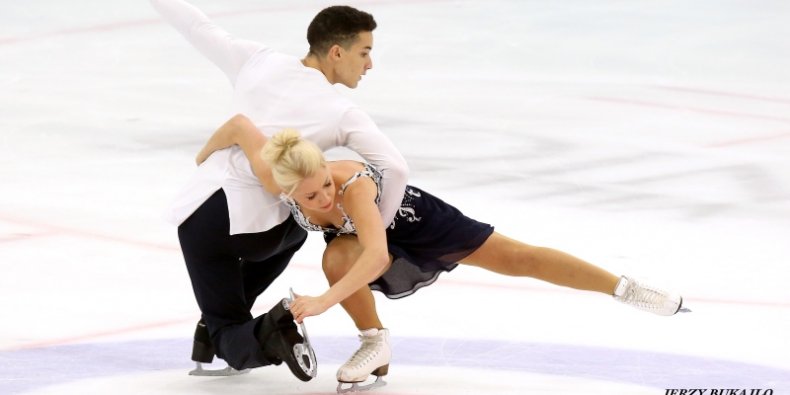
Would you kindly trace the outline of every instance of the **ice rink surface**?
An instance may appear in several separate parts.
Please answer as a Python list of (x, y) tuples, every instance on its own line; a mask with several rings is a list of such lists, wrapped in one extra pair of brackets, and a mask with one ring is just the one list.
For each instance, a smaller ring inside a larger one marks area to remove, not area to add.
[[(785, 1), (433, 1), (374, 0), (349, 3), (376, 15), (374, 65), (354, 92), (338, 86), (373, 117), (404, 154), (411, 166), (412, 182), (514, 238), (567, 251), (619, 274), (629, 274), (681, 292), (693, 313), (666, 318), (649, 315), (598, 295), (461, 267), (409, 298), (395, 301), (378, 298), (381, 316), (392, 334), (394, 353), (387, 385), (375, 394), (666, 394), (668, 389), (742, 389), (747, 394), (790, 394), (790, 39), (790, 4)], [(195, 154), (208, 136), (230, 115), (230, 86), (220, 71), (196, 52), (142, 0), (3, 1), (0, 9), (0, 394), (333, 394), (335, 369), (357, 348), (354, 325), (338, 307), (306, 321), (319, 358), (319, 377), (307, 384), (294, 379), (284, 366), (266, 367), (233, 379), (187, 377), (192, 333), (198, 314), (173, 228), (159, 217), (193, 171)], [(306, 53), (305, 28), (325, 1), (197, 0), (192, 1), (229, 32), (301, 57)], [(324, 241), (314, 235), (258, 303), (255, 314), (265, 312), (292, 288), (314, 296), (326, 289), (319, 262)]]

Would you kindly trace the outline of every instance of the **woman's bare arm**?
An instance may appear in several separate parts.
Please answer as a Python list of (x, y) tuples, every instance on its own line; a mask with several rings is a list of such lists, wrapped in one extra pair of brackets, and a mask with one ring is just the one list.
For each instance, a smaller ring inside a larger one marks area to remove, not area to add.
[(274, 182), (269, 165), (261, 158), (260, 153), (268, 139), (247, 117), (241, 114), (237, 114), (220, 127), (209, 139), (206, 144), (196, 156), (196, 162), (199, 166), (215, 151), (235, 145), (240, 146), (251, 165), (252, 169), (265, 189), (272, 194), (278, 194), (282, 191)]
[(357, 238), (362, 248), (362, 252), (348, 272), (319, 297), (298, 296), (290, 308), (296, 321), (301, 323), (304, 318), (321, 314), (332, 306), (342, 301), (383, 274), (388, 267), (389, 259), (385, 229), (380, 216), (378, 207), (375, 203), (377, 189), (373, 181), (367, 178), (360, 178), (347, 188), (343, 197), (343, 205), (344, 209), (353, 222), (357, 231)]

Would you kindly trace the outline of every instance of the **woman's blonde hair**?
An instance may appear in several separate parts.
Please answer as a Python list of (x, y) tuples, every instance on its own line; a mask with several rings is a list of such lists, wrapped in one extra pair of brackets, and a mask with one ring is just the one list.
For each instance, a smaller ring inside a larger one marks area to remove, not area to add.
[(326, 164), (322, 151), (317, 145), (307, 140), (302, 139), (298, 131), (291, 129), (285, 129), (272, 136), (261, 151), (261, 157), (271, 168), (274, 181), (290, 196), (302, 180), (313, 175)]

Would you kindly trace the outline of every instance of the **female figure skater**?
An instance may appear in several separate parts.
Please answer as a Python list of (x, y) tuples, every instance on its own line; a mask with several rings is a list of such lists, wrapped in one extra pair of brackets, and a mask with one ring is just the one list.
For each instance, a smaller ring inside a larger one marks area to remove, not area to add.
[[(613, 295), (616, 300), (659, 315), (673, 315), (682, 309), (681, 296), (657, 289), (624, 276), (619, 277), (587, 262), (555, 249), (528, 245), (495, 232), (492, 226), (467, 217), (454, 207), (415, 186), (407, 186), (400, 210), (391, 224), (383, 225), (377, 206), (381, 193), (381, 174), (373, 165), (348, 160), (327, 162), (321, 150), (294, 130), (283, 130), (267, 140), (245, 116), (237, 115), (217, 130), (197, 157), (198, 164), (215, 150), (238, 144), (248, 157), (254, 171), (268, 191), (279, 194), (298, 224), (307, 230), (324, 232), (328, 245), (323, 258), (323, 269), (330, 285), (329, 290), (318, 296), (297, 296), (291, 306), (295, 320), (301, 323), (304, 318), (320, 314), (339, 302), (361, 331), (362, 346), (337, 372), (338, 392), (363, 389), (355, 384), (365, 381), (371, 373), (378, 377), (370, 386), (384, 384), (378, 380), (387, 373), (391, 353), (388, 338), (389, 334), (377, 315), (372, 290), (380, 291), (390, 298), (404, 297), (435, 281), (440, 273), (452, 270), (459, 264), (472, 265), (509, 276), (527, 276), (563, 286)], [(351, 388), (341, 389), (344, 383), (353, 383)]]

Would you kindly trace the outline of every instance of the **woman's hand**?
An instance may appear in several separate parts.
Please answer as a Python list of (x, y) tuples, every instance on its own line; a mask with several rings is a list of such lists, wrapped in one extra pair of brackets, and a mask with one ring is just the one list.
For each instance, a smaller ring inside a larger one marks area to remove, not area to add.
[(301, 324), (304, 319), (310, 316), (314, 316), (319, 315), (326, 311), (332, 305), (327, 302), (323, 296), (315, 297), (295, 294), (295, 299), (290, 305), (290, 310), (296, 322)]
[(197, 155), (195, 161), (198, 166), (204, 162), (214, 151), (210, 151), (210, 149), (208, 146), (204, 146), (201, 150)]
[(257, 133), (257, 129), (243, 114), (237, 114), (226, 122), (215, 131), (198, 153), (195, 159), (198, 166), (204, 162), (215, 151), (230, 147), (235, 144), (239, 144), (237, 134), (239, 129), (245, 126), (251, 127)]

